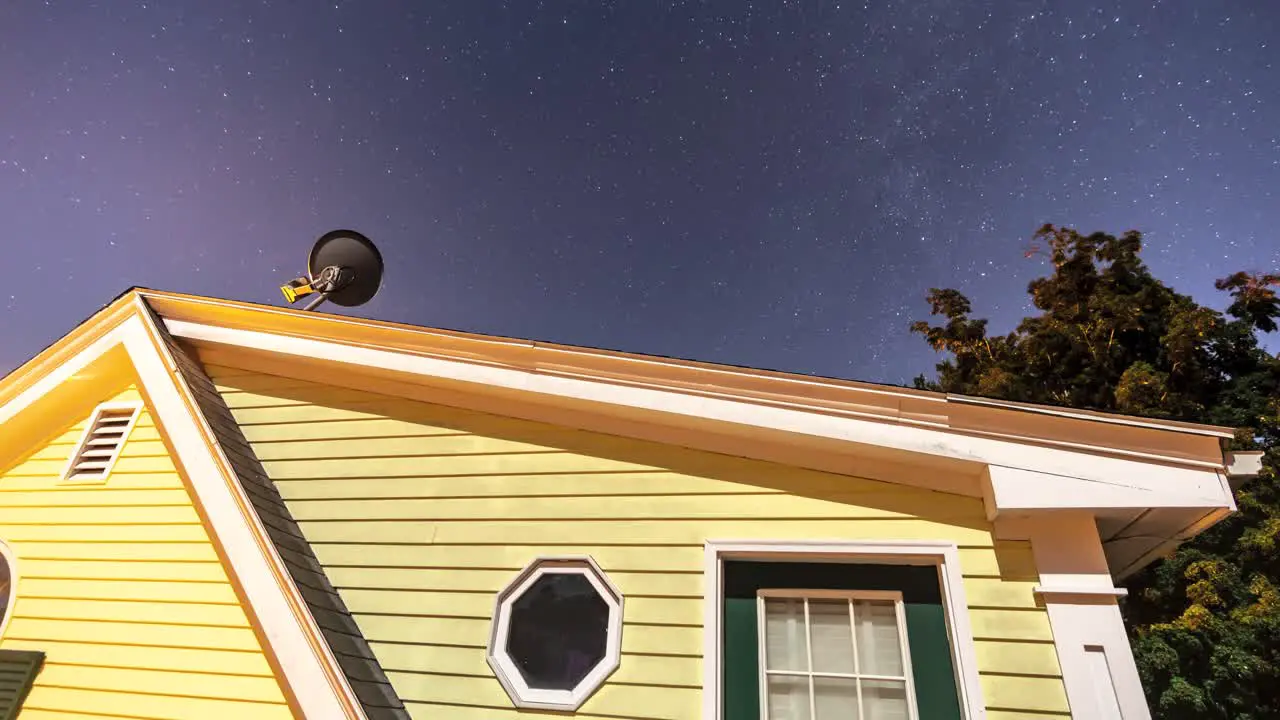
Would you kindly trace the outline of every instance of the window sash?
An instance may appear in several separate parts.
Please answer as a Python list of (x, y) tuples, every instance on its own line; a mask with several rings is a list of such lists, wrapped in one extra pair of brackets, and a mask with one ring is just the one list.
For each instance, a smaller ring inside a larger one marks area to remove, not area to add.
[[(760, 670), (760, 708), (762, 720), (769, 720), (769, 678), (774, 677), (807, 678), (809, 720), (817, 720), (815, 680), (827, 678), (853, 681), (855, 687), (858, 717), (864, 717), (863, 681), (903, 683), (909, 720), (918, 720), (902, 592), (875, 590), (763, 589), (757, 590), (758, 656), (757, 664)], [(894, 610), (894, 617), (903, 675), (886, 675), (861, 672), (854, 604), (859, 601), (892, 602)], [(810, 612), (810, 600), (844, 600), (848, 610), (852, 659), (854, 666), (853, 674), (813, 670), (813, 629)], [(766, 602), (772, 599), (803, 600), (803, 625), (807, 670), (783, 670), (769, 669), (767, 619)]]

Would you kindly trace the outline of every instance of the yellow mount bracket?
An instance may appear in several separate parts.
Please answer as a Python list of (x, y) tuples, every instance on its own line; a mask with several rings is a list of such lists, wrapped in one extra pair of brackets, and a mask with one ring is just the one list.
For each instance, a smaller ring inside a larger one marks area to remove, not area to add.
[(309, 278), (301, 277), (291, 281), (280, 288), (286, 300), (291, 304), (297, 301), (300, 298), (317, 292), (312, 286)]

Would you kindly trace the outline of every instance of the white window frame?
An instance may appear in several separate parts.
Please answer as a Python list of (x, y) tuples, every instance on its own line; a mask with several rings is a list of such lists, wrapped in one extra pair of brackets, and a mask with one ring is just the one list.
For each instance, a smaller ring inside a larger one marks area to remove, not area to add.
[(957, 544), (945, 541), (911, 540), (860, 541), (838, 540), (827, 541), (766, 539), (762, 540), (708, 540), (704, 545), (704, 579), (703, 720), (721, 720), (723, 648), (721, 642), (723, 603), (723, 564), (725, 560), (802, 562), (842, 562), (846, 563), (937, 566), (962, 718), (966, 720), (985, 720), (986, 713), (977, 667), (977, 656), (963, 583)]
[(7, 564), (10, 578), (10, 586), (7, 601), (0, 610), (4, 614), (0, 616), (0, 639), (3, 639), (5, 630), (12, 619), (17, 597), (18, 584), (19, 580), (17, 555), (7, 543), (0, 539), (0, 562)]
[[(86, 425), (59, 475), (58, 485), (100, 485), (106, 483), (128, 440), (141, 415), (142, 403), (137, 401), (129, 402), (108, 402), (97, 405), (88, 417)], [(129, 411), (131, 416), (122, 433), (120, 443), (106, 460), (106, 464), (100, 477), (73, 479), (72, 475), (76, 461), (91, 438), (91, 434), (103, 412)]]
[[(808, 679), (810, 708), (809, 717), (816, 718), (814, 678), (830, 678), (848, 680), (880, 680), (904, 683), (907, 703), (909, 720), (918, 720), (919, 716), (916, 701), (909, 645), (907, 637), (905, 611), (902, 593), (896, 591), (809, 589), (761, 589), (757, 591), (758, 661), (760, 684), (760, 707), (765, 720), (769, 720), (768, 699), (768, 675), (802, 677)], [(858, 667), (857, 630), (852, 613), (852, 603), (860, 600), (893, 602), (900, 654), (904, 673), (903, 677), (881, 676), (860, 672)], [(850, 603), (851, 648), (855, 666), (855, 673), (817, 672), (812, 669), (812, 627), (809, 619), (808, 600), (828, 600), (842, 599)], [(769, 670), (767, 660), (766, 604), (767, 599), (805, 599), (805, 630), (809, 669), (805, 671), (787, 671)], [(861, 682), (856, 683), (859, 711), (862, 707)]]
[[(517, 708), (575, 711), (592, 695), (619, 666), (624, 597), (590, 555), (568, 556), (541, 556), (533, 560), (497, 595), (486, 659), (503, 688)], [(579, 574), (587, 579), (609, 608), (605, 656), (571, 691), (530, 688), (506, 650), (513, 604), (541, 578), (550, 574)]]

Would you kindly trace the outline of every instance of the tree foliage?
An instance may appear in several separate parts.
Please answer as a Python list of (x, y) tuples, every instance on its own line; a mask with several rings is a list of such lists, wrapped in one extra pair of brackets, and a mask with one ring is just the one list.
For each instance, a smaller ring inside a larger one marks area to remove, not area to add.
[(1280, 426), (1280, 357), (1272, 357), (1260, 346), (1260, 334), (1276, 331), (1280, 314), (1280, 274), (1237, 273), (1214, 284), (1232, 300), (1225, 313), (1201, 305), (1155, 278), (1141, 259), (1141, 234), (1085, 234), (1047, 224), (1035, 234), (1032, 253), (1048, 256), (1053, 272), (1031, 282), (1027, 290), (1038, 313), (1025, 318), (1008, 335), (988, 335), (986, 320), (973, 318), (970, 300), (954, 289), (932, 289), (927, 299), (938, 324), (920, 320), (910, 328), (948, 358), (937, 365), (937, 380), (916, 379), (917, 388), (1237, 427), (1234, 449), (1264, 449), (1264, 474), (1237, 492), (1238, 512), (1132, 579), (1125, 613), (1139, 669), (1154, 715), (1167, 719), (1216, 718), (1235, 720), (1280, 717)]

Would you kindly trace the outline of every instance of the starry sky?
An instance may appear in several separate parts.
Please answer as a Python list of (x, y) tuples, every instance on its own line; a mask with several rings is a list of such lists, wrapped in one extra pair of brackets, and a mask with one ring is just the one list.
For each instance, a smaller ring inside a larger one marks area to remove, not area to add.
[(1221, 308), (1212, 280), (1238, 270), (1275, 270), (1280, 261), (1280, 4), (1269, 0), (1078, 0), (701, 1), (633, 0), (246, 1), (13, 0), (0, 6), (0, 374), (9, 372), (132, 285), (283, 305), (277, 286), (302, 272), (313, 239), (331, 228), (354, 227), (377, 241), (389, 266), (382, 293), (366, 306), (339, 312), (424, 325), (889, 383), (906, 383), (938, 359), (906, 325), (928, 316), (923, 294), (932, 286), (958, 287), (1004, 332), (1028, 311), (1025, 284), (1048, 268), (1023, 254), (1030, 234), (1045, 221), (1091, 230), (1146, 232), (1148, 264), (1176, 288)]

